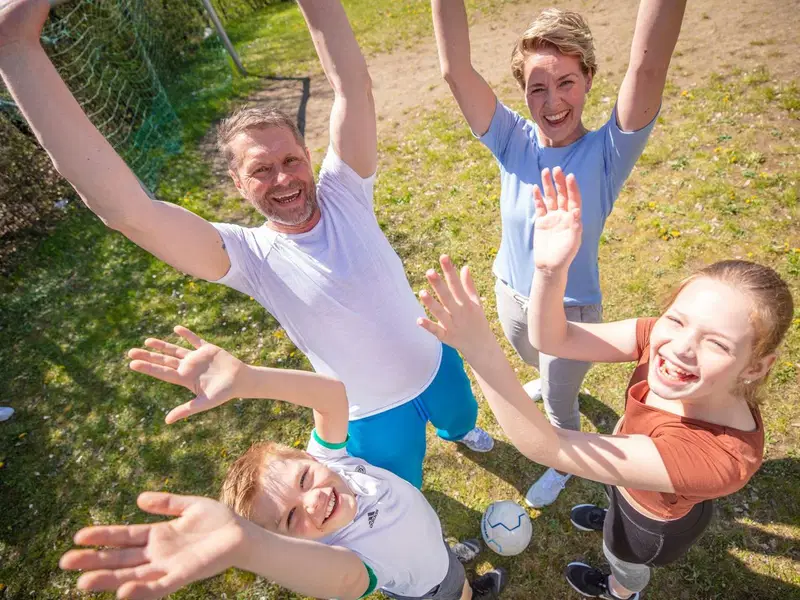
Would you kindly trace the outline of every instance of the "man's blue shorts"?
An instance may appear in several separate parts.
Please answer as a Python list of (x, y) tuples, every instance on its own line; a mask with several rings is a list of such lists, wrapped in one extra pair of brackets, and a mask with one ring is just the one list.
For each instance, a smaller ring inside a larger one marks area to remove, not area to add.
[(379, 414), (350, 422), (349, 429), (348, 453), (365, 460), (371, 464), (388, 470), (405, 479), (419, 488), (422, 483), (422, 465), (426, 450), (426, 427), (428, 420), (436, 427), (438, 436), (449, 441), (458, 441), (476, 426), (478, 407), (461, 358), (455, 349), (443, 344), (441, 364), (433, 381), (419, 396), (406, 403)]

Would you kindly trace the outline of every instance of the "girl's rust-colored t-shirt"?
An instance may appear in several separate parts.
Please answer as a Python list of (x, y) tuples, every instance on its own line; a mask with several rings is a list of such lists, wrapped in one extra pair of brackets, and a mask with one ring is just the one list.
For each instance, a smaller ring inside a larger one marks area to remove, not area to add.
[(763, 461), (764, 435), (762, 418), (757, 408), (751, 409), (756, 426), (755, 430), (747, 432), (673, 414), (645, 404), (649, 389), (647, 381), (650, 353), (650, 335), (657, 318), (638, 319), (636, 328), (639, 359), (629, 384), (623, 422), (618, 433), (646, 435), (651, 438), (658, 449), (675, 490), (673, 494), (625, 488), (633, 499), (650, 512), (666, 520), (677, 519), (687, 514), (696, 503), (734, 493), (746, 485)]

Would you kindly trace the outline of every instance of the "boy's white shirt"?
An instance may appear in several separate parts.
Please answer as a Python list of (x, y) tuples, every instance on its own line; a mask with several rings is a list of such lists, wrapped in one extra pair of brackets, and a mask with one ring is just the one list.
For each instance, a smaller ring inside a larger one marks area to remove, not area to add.
[(321, 211), (321, 221), (309, 232), (298, 234), (281, 234), (267, 227), (247, 228), (236, 225), (215, 223), (229, 255), (231, 266), (227, 274), (217, 281), (253, 297), (275, 317), (298, 348), (307, 355), (316, 372), (335, 377), (345, 384), (350, 407), (350, 421), (371, 416), (408, 402), (423, 392), (433, 379), (439, 367), (442, 350), (439, 341), (415, 324), (424, 312), (408, 282), (403, 265), (379, 226), (373, 210), (373, 176), (363, 179), (329, 148), (319, 174), (317, 197)]
[(445, 579), (449, 566), (449, 558), (438, 516), (420, 491), (408, 482), (388, 471), (374, 466), (361, 459), (350, 456), (345, 448), (331, 449), (320, 444), (312, 433), (307, 450), (310, 455), (341, 476), (356, 496), (357, 512), (352, 522), (336, 532), (319, 540), (323, 544), (347, 548), (357, 554), (365, 564), (372, 569), (377, 579), (377, 587), (401, 596), (422, 597)]

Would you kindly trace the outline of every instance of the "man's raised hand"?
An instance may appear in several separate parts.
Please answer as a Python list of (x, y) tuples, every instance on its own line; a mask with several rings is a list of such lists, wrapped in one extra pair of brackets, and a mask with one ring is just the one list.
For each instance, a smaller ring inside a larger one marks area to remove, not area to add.
[(542, 171), (542, 179), (544, 195), (537, 185), (533, 186), (533, 198), (536, 210), (533, 248), (536, 269), (553, 272), (567, 269), (580, 248), (582, 231), (581, 212), (581, 196), (576, 179), (572, 174), (565, 176), (560, 167), (556, 167), (551, 176), (549, 168)]
[(242, 372), (246, 365), (223, 349), (207, 342), (185, 327), (177, 326), (173, 331), (193, 346), (195, 351), (159, 339), (147, 338), (144, 345), (158, 352), (153, 352), (142, 349), (133, 349), (128, 352), (129, 358), (133, 359), (129, 367), (137, 372), (149, 375), (157, 379), (185, 387), (195, 394), (195, 398), (175, 408), (168, 413), (165, 420), (169, 424), (197, 413), (205, 411), (223, 404), (236, 396), (234, 384), (238, 375)]

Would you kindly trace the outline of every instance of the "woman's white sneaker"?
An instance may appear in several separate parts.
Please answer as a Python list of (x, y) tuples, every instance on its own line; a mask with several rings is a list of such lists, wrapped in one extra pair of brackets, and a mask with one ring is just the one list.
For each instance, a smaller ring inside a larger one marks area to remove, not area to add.
[(534, 508), (538, 508), (552, 504), (556, 499), (565, 486), (567, 481), (571, 478), (572, 474), (561, 475), (554, 468), (549, 468), (529, 489), (525, 497), (525, 501), (527, 505)]
[(542, 392), (541, 387), (541, 379), (536, 379), (530, 381), (523, 385), (523, 388), (527, 395), (534, 401), (539, 402), (543, 400)]

